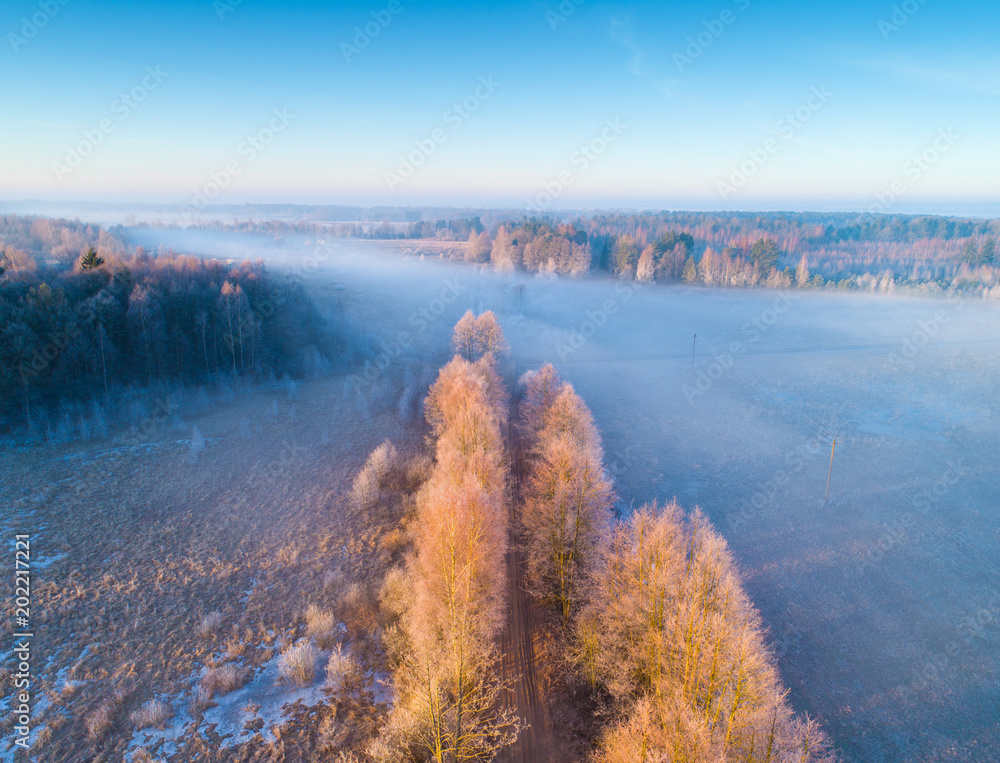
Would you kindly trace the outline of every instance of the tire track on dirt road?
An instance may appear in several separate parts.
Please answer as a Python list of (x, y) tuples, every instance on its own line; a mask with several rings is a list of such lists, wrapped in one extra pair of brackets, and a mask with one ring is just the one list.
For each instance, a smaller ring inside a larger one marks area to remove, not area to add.
[[(522, 730), (514, 744), (502, 750), (496, 760), (502, 763), (548, 763), (551, 759), (551, 745), (544, 704), (539, 694), (534, 651), (534, 636), (531, 599), (525, 587), (525, 564), (517, 539), (520, 516), (519, 506), (520, 466), (513, 429), (513, 408), (508, 417), (506, 432), (508, 455), (511, 463), (512, 489), (509, 511), (510, 545), (506, 557), (508, 579), (509, 613), (501, 639), (501, 677), (510, 684), (504, 700), (528, 727)], [(515, 363), (512, 358), (508, 373), (508, 388), (513, 393), (517, 379)]]

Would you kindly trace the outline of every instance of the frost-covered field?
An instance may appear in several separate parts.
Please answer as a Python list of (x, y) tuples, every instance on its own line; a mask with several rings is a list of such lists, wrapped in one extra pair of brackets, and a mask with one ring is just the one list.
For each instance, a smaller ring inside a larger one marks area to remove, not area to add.
[[(467, 308), (496, 311), (522, 371), (550, 360), (576, 386), (596, 415), (623, 507), (676, 496), (687, 507), (700, 505), (729, 540), (768, 627), (796, 708), (820, 716), (847, 760), (1000, 760), (1000, 492), (996, 379), (1000, 376), (1000, 314), (997, 304), (824, 292), (726, 291), (505, 275), (367, 244), (202, 237), (178, 239), (176, 246), (206, 253), (248, 251), (324, 289), (348, 291), (357, 310), (349, 317), (384, 341), (384, 354), (361, 375), (370, 384), (401, 374), (420, 387), (443, 359), (450, 327)], [(833, 437), (837, 440), (829, 501), (824, 502)]]
[[(745, 573), (748, 587), (769, 626), (796, 707), (821, 717), (846, 758), (854, 760), (1000, 759), (1000, 480), (997, 467), (1000, 318), (996, 304), (821, 292), (742, 292), (507, 277), (437, 260), (375, 260), (371, 247), (342, 245), (349, 259), (334, 258), (317, 270), (369, 295), (370, 327), (387, 342), (386, 360), (409, 363), (444, 342), (449, 326), (468, 307), (497, 311), (521, 369), (550, 360), (579, 389), (596, 416), (624, 506), (676, 496), (687, 506), (701, 505), (728, 539)], [(837, 440), (829, 502), (824, 502), (833, 437)], [(460, 291), (452, 302), (440, 301), (451, 283)]]

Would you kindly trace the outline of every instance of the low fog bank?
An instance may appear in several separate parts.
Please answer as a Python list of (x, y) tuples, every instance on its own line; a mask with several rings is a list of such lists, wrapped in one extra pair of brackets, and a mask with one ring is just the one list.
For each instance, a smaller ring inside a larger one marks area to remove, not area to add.
[[(700, 504), (729, 541), (743, 569), (750, 592), (766, 621), (796, 708), (819, 716), (848, 760), (1000, 758), (1000, 543), (994, 381), (1000, 372), (1000, 316), (994, 303), (830, 293), (713, 290), (507, 275), (355, 242), (273, 241), (229, 236), (171, 239), (180, 232), (148, 231), (160, 243), (216, 256), (263, 258), (269, 266), (300, 276), (322, 306), (323, 296), (342, 302), (349, 316), (375, 339), (376, 354), (356, 376), (369, 385), (405, 375), (408, 405), (414, 405), (444, 358), (451, 327), (466, 309), (495, 311), (513, 349), (516, 373), (550, 361), (590, 404), (601, 433), (624, 511), (647, 500), (678, 498), (687, 509)], [(829, 501), (824, 503), (833, 437), (837, 440)]]

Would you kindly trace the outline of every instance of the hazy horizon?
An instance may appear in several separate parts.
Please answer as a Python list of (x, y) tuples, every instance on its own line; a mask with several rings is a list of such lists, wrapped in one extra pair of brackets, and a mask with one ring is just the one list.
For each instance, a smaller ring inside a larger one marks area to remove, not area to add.
[(387, 209), (405, 210), (430, 209), (460, 213), (468, 211), (510, 213), (522, 212), (528, 217), (554, 216), (567, 218), (607, 213), (639, 214), (664, 212), (681, 213), (687, 212), (728, 214), (735, 213), (845, 214), (947, 217), (989, 220), (1000, 218), (1000, 203), (948, 203), (921, 205), (899, 205), (890, 212), (871, 212), (862, 204), (800, 204), (775, 202), (740, 208), (693, 204), (632, 206), (624, 205), (553, 207), (540, 210), (527, 207), (466, 203), (427, 203), (391, 205), (351, 203), (349, 199), (324, 202), (306, 202), (283, 200), (259, 200), (233, 201), (199, 208), (183, 202), (155, 200), (149, 201), (128, 201), (121, 199), (38, 199), (0, 198), (0, 213), (22, 214), (73, 219), (109, 226), (121, 223), (126, 215), (134, 215), (139, 223), (151, 222), (156, 216), (169, 218), (172, 212), (189, 211), (188, 221), (217, 219), (229, 222), (241, 207), (246, 207), (248, 218), (256, 213), (255, 207), (323, 208), (328, 207), (356, 208), (360, 210)]

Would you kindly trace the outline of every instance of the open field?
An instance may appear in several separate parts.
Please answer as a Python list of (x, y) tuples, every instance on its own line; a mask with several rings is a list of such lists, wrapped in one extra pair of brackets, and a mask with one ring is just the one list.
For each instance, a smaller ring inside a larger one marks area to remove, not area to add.
[[(320, 750), (339, 749), (367, 736), (389, 697), (382, 654), (376, 642), (378, 586), (394, 551), (379, 542), (399, 522), (394, 507), (362, 515), (347, 500), (351, 481), (369, 452), (389, 436), (404, 454), (420, 446), (419, 432), (401, 425), (394, 404), (387, 412), (367, 403), (340, 376), (315, 382), (240, 393), (201, 412), (182, 407), (137, 444), (114, 440), (91, 445), (4, 447), (0, 455), (4, 512), (4, 538), (26, 532), (32, 535), (36, 666), (34, 723), (45, 761), (119, 760), (144, 748), (159, 760), (313, 760)], [(298, 684), (280, 679), (281, 653), (307, 635), (318, 645), (314, 675)], [(361, 670), (344, 684), (330, 687), (323, 682), (326, 658), (337, 643)], [(135, 712), (154, 699), (163, 704), (146, 706), (151, 725), (143, 730)], [(330, 615), (308, 626), (306, 614), (311, 604)], [(6, 744), (12, 737), (5, 724), (0, 760), (15, 760)], [(204, 437), (204, 450), (191, 447), (194, 426)], [(5, 652), (1, 671), (6, 684), (11, 664)]]
[[(774, 292), (730, 292), (502, 276), (429, 261), (363, 267), (359, 256), (330, 270), (341, 283), (371, 292), (387, 342), (422, 305), (432, 305), (447, 278), (463, 283), (463, 293), (425, 333), (447, 328), (467, 306), (497, 311), (522, 370), (551, 360), (589, 402), (602, 433), (624, 506), (676, 495), (685, 506), (701, 505), (732, 545), (772, 637), (796, 709), (821, 717), (845, 758), (852, 760), (983, 760), (1000, 754), (1000, 544), (995, 402), (1000, 334), (996, 304), (799, 292), (789, 300)], [(823, 506), (832, 437), (838, 437), (830, 501)], [(692, 369), (692, 337), (698, 332), (697, 355)]]
[[(317, 262), (313, 243), (240, 239), (232, 248), (305, 278), (320, 307), (343, 299), (348, 319), (380, 339), (381, 353), (353, 378), (365, 395), (348, 390), (342, 377), (302, 383), (297, 389), (261, 390), (164, 424), (141, 446), (113, 444), (3, 449), (3, 498), (36, 541), (36, 606), (43, 618), (38, 645), (47, 696), (38, 715), (53, 761), (70, 761), (104, 712), (108, 726), (83, 743), (96, 760), (116, 760), (130, 744), (185, 761), (198, 750), (212, 760), (304, 759), (321, 744), (340, 745), (378, 720), (382, 656), (370, 637), (377, 622), (371, 590), (391, 559), (379, 541), (399, 520), (398, 512), (366, 518), (349, 510), (349, 483), (369, 452), (387, 436), (407, 453), (418, 449), (417, 404), (447, 354), (449, 329), (466, 309), (494, 309), (513, 348), (516, 372), (551, 360), (587, 400), (601, 429), (623, 510), (655, 498), (702, 506), (731, 544), (767, 625), (795, 708), (820, 717), (846, 760), (982, 760), (1000, 756), (1000, 543), (995, 402), (1000, 336), (996, 304), (841, 294), (719, 291), (514, 276), (384, 250), (367, 243), (337, 243)], [(329, 609), (344, 626), (337, 634), (365, 668), (358, 685), (327, 707), (321, 669), (305, 688), (277, 684), (276, 655), (304, 634), (308, 605)], [(193, 710), (190, 703), (207, 670), (228, 665), (255, 670), (248, 685), (231, 693), (243, 705)], [(171, 708), (165, 733), (135, 734), (131, 714), (156, 696)], [(297, 698), (311, 719), (275, 732), (284, 704)], [(838, 440), (829, 503), (823, 502), (832, 437)], [(205, 450), (193, 459), (190, 444), (194, 424), (205, 437)], [(213, 252), (218, 239), (204, 236), (202, 252)]]

